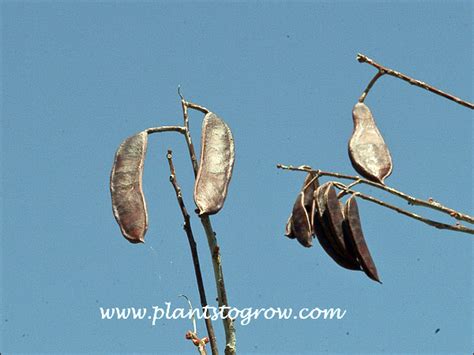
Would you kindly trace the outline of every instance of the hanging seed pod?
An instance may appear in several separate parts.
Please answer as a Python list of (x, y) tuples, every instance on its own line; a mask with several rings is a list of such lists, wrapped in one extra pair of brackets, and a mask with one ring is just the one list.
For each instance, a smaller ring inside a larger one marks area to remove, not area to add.
[(287, 222), (285, 235), (291, 239), (297, 239), (300, 243), (302, 245), (306, 247), (311, 247), (314, 232), (313, 229), (313, 195), (315, 190), (319, 185), (318, 180), (314, 174), (309, 173), (305, 179), (301, 192), (298, 195), (294, 204), (292, 212)]
[(205, 115), (202, 126), (201, 150), (200, 163), (194, 189), (194, 199), (200, 215), (209, 215), (217, 213), (223, 207), (232, 173), (235, 158), (233, 137), (230, 129), (224, 121), (215, 114), (210, 112)]
[(325, 219), (332, 233), (331, 235), (335, 237), (335, 246), (336, 252), (344, 258), (347, 262), (355, 267), (359, 265), (356, 254), (352, 253), (346, 244), (344, 236), (343, 227), (344, 217), (342, 207), (340, 201), (338, 200), (336, 191), (333, 185), (332, 184), (325, 190), (324, 199), (326, 203), (325, 215)]
[(299, 243), (305, 247), (312, 247), (312, 226), (310, 217), (304, 206), (304, 200), (305, 196), (303, 192), (300, 192), (294, 205), (291, 220), (291, 228), (292, 236), (296, 237)]
[(124, 237), (132, 243), (142, 243), (148, 226), (148, 219), (146, 205), (142, 188), (142, 178), (144, 163), (147, 147), (147, 141), (148, 135), (146, 130), (124, 140), (116, 152), (110, 178), (110, 188), (112, 200), (113, 213)]
[(344, 268), (352, 270), (360, 270), (360, 265), (356, 262), (355, 264), (353, 258), (346, 258), (337, 251), (338, 247), (337, 237), (334, 234), (327, 219), (327, 215), (326, 211), (327, 207), (327, 203), (326, 199), (328, 189), (332, 188), (332, 183), (328, 182), (319, 187), (314, 194), (315, 209), (313, 225), (319, 242), (328, 255), (339, 265)]
[(349, 141), (348, 148), (350, 159), (355, 170), (360, 174), (370, 180), (384, 184), (384, 179), (390, 175), (392, 171), (392, 160), (389, 151), (381, 134), (376, 125), (370, 109), (363, 103), (358, 102), (354, 107), (352, 113), (354, 125), (354, 129), (351, 137)]
[(355, 196), (351, 196), (346, 202), (344, 210), (345, 217), (344, 230), (349, 246), (356, 254), (363, 270), (369, 278), (381, 283), (375, 264), (372, 258), (365, 240), (362, 230), (358, 208)]

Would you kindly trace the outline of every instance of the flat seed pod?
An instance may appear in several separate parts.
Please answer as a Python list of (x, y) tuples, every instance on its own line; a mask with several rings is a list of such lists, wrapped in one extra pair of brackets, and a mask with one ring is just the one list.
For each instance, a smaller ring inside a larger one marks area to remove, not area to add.
[(360, 174), (370, 180), (384, 184), (384, 179), (390, 175), (392, 171), (392, 161), (390, 153), (381, 134), (376, 125), (372, 114), (369, 108), (363, 103), (357, 103), (354, 107), (352, 113), (354, 125), (354, 129), (351, 137), (349, 141), (348, 148), (350, 159), (355, 170)]
[(309, 173), (305, 179), (303, 186), (295, 201), (291, 215), (287, 222), (285, 235), (292, 239), (297, 239), (300, 243), (302, 245), (306, 247), (311, 247), (314, 232), (313, 229), (313, 195), (315, 190), (319, 185), (318, 180), (313, 174)]
[(345, 219), (344, 228), (347, 239), (351, 243), (348, 243), (357, 255), (363, 270), (369, 278), (381, 283), (375, 264), (371, 256), (362, 231), (356, 198), (352, 196), (346, 201), (345, 208)]
[(235, 158), (233, 137), (230, 129), (225, 122), (214, 113), (209, 113), (205, 115), (202, 126), (201, 150), (200, 163), (194, 189), (194, 199), (200, 215), (209, 215), (217, 213), (223, 207), (232, 173)]
[(339, 265), (344, 268), (352, 270), (360, 270), (360, 266), (358, 263), (354, 265), (352, 258), (348, 260), (337, 252), (337, 244), (336, 239), (325, 217), (325, 213), (327, 204), (325, 200), (326, 191), (332, 187), (332, 183), (329, 182), (322, 185), (315, 191), (314, 195), (315, 209), (313, 225), (319, 242), (328, 255)]
[(112, 202), (113, 213), (124, 237), (132, 243), (142, 243), (148, 226), (148, 219), (145, 199), (142, 188), (142, 178), (144, 163), (147, 147), (147, 142), (148, 134), (144, 131), (130, 137), (123, 141), (116, 152), (110, 178), (110, 187)]
[(342, 207), (340, 201), (338, 200), (336, 191), (333, 185), (331, 184), (325, 191), (324, 196), (324, 200), (326, 203), (326, 208), (324, 212), (326, 221), (331, 230), (333, 237), (335, 237), (335, 248), (338, 254), (342, 256), (346, 261), (355, 267), (359, 265), (356, 254), (352, 253), (351, 249), (346, 245), (343, 228), (344, 217)]

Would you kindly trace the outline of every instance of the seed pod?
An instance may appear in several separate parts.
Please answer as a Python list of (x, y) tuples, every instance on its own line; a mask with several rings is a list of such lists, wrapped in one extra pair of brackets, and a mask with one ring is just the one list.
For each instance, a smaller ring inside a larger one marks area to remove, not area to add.
[(305, 196), (303, 192), (300, 192), (294, 205), (291, 220), (292, 218), (292, 228), (291, 226), (292, 235), (297, 239), (299, 243), (305, 247), (312, 247), (312, 225), (310, 217), (304, 205), (304, 200)]
[(318, 180), (313, 174), (309, 173), (305, 179), (301, 192), (298, 195), (294, 204), (292, 212), (287, 222), (285, 235), (292, 239), (296, 238), (304, 247), (312, 247), (312, 240), (314, 232), (313, 229), (313, 195), (315, 190), (319, 185)]
[(355, 196), (351, 196), (346, 202), (344, 212), (345, 215), (344, 230), (349, 247), (353, 249), (357, 256), (363, 270), (369, 278), (381, 283), (375, 264), (372, 258), (365, 240), (362, 230), (358, 208)]
[(332, 234), (335, 238), (335, 244), (337, 253), (343, 257), (347, 262), (355, 267), (359, 265), (356, 254), (352, 253), (346, 244), (343, 229), (344, 216), (341, 204), (337, 197), (336, 191), (333, 185), (332, 184), (325, 190), (324, 201), (326, 202), (325, 219), (331, 230)]
[(348, 148), (350, 159), (355, 170), (360, 174), (370, 180), (384, 184), (384, 179), (390, 175), (392, 171), (392, 160), (389, 151), (381, 134), (376, 125), (370, 109), (363, 103), (358, 102), (354, 107), (352, 113), (354, 125), (354, 129), (351, 137), (349, 141)]
[(194, 189), (194, 199), (200, 215), (209, 215), (217, 213), (223, 207), (232, 173), (235, 158), (234, 153), (234, 143), (232, 134), (230, 129), (224, 121), (215, 114), (211, 112), (205, 115), (202, 126), (201, 150), (200, 163)]
[(353, 258), (347, 259), (337, 251), (338, 248), (337, 239), (332, 230), (327, 219), (327, 215), (326, 211), (327, 207), (327, 202), (325, 199), (327, 195), (326, 191), (332, 187), (332, 183), (329, 182), (322, 185), (315, 191), (314, 196), (315, 206), (314, 221), (313, 225), (319, 242), (328, 255), (339, 265), (344, 268), (352, 270), (360, 270), (360, 265), (354, 262)]
[(116, 152), (110, 178), (110, 187), (112, 202), (113, 213), (124, 237), (132, 243), (142, 243), (148, 226), (148, 219), (146, 205), (142, 188), (142, 177), (147, 145), (148, 133), (144, 131), (132, 136), (123, 141)]

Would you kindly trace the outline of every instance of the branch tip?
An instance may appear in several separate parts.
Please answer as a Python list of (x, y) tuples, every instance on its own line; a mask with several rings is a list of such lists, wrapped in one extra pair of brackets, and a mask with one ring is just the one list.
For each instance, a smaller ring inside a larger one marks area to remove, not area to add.
[(181, 87), (179, 84), (177, 90), (178, 91), (178, 95), (179, 95), (182, 101), (185, 101), (184, 96), (183, 96), (181, 91)]
[(360, 53), (357, 53), (356, 60), (357, 58), (357, 61), (361, 63), (366, 61), (366, 57)]

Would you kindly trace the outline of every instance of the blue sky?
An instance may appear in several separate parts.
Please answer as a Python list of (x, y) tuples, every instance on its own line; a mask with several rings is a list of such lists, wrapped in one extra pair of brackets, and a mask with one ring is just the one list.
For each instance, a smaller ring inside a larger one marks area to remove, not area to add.
[[(189, 210), (194, 209), (192, 171), (183, 138), (171, 133), (151, 136), (145, 165), (144, 188), (149, 209), (150, 225), (144, 245), (130, 245), (121, 235), (112, 214), (108, 181), (115, 150), (124, 138), (147, 127), (182, 123), (181, 110), (176, 88), (180, 84), (187, 99), (206, 106), (224, 118), (234, 133), (236, 152), (234, 173), (224, 209), (211, 219), (218, 235), (230, 305), (238, 307), (340, 307), (348, 310), (344, 320), (258, 320), (236, 328), (239, 354), (308, 353), (472, 353), (472, 236), (438, 230), (366, 202), (359, 202), (364, 232), (384, 285), (376, 284), (360, 273), (341, 269), (317, 245), (308, 250), (283, 236), (285, 222), (305, 175), (277, 170), (275, 164), (306, 164), (325, 170), (354, 174), (347, 155), (347, 142), (352, 130), (351, 108), (376, 70), (355, 60), (356, 53), (361, 52), (382, 63), (472, 102), (472, 2), (434, 2), (184, 2), (2, 1), (1, 6), (1, 141), (2, 203), (0, 352), (5, 353), (196, 353), (184, 336), (192, 324), (184, 320), (165, 320), (152, 326), (146, 321), (101, 321), (99, 307), (149, 307), (171, 302), (178, 307), (187, 306), (179, 294), (185, 294), (197, 305), (199, 300), (182, 220), (168, 177), (166, 149), (173, 149), (178, 178)], [(463, 212), (472, 213), (472, 111), (399, 80), (383, 76), (366, 99), (391, 151), (395, 169), (385, 183), (420, 198), (433, 198)], [(209, 251), (199, 220), (192, 217), (209, 300), (215, 298)], [(192, 113), (191, 130), (198, 148), (202, 114)], [(405, 203), (366, 187), (364, 191), (406, 207)], [(447, 221), (442, 215), (414, 208), (417, 213)], [(221, 350), (224, 344), (221, 323), (215, 325)], [(198, 324), (201, 335), (206, 331), (202, 322)]]

